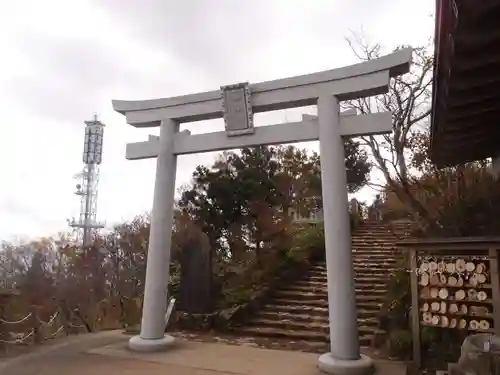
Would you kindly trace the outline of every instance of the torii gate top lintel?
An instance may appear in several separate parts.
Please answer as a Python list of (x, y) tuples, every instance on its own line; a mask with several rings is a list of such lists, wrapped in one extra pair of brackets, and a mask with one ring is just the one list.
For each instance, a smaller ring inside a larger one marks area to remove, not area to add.
[[(253, 113), (312, 105), (316, 104), (319, 92), (327, 92), (337, 96), (339, 100), (345, 100), (385, 93), (388, 89), (389, 78), (408, 72), (412, 59), (412, 48), (405, 48), (377, 59), (331, 70), (259, 83), (249, 85), (252, 96), (252, 109)], [(223, 117), (220, 90), (206, 92), (168, 98), (136, 101), (130, 101), (112, 100), (115, 111), (125, 115), (128, 123), (135, 127), (150, 127), (159, 126), (162, 119), (168, 118), (176, 120), (180, 123), (214, 119)]]

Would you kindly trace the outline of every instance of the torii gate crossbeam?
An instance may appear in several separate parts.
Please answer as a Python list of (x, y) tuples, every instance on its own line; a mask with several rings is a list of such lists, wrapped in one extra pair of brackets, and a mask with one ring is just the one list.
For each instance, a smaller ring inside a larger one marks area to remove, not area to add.
[[(160, 137), (150, 136), (148, 141), (128, 144), (126, 157), (131, 160), (157, 157), (156, 176), (150, 234), (143, 313), (140, 335), (130, 338), (129, 347), (137, 351), (150, 351), (167, 348), (174, 339), (164, 333), (170, 258), (171, 230), (165, 228), (172, 228), (177, 155), (267, 144), (292, 143), (320, 139), (320, 149), (328, 291), (330, 338), (330, 352), (320, 356), (318, 366), (325, 372), (337, 374), (365, 374), (371, 370), (372, 364), (370, 358), (360, 355), (349, 222), (343, 142), (342, 137), (387, 133), (392, 130), (391, 113), (385, 113), (357, 116), (352, 113), (340, 114), (339, 101), (375, 95), (387, 92), (390, 78), (407, 72), (411, 63), (412, 49), (408, 48), (374, 60), (338, 69), (250, 85), (239, 84), (221, 88), (222, 90), (170, 98), (139, 101), (113, 101), (114, 109), (125, 115), (128, 123), (136, 127), (160, 126)], [(303, 121), (253, 128), (253, 113), (313, 105), (318, 106), (318, 116), (303, 116)], [(225, 117), (226, 131), (195, 135), (178, 131), (180, 123), (211, 119)]]

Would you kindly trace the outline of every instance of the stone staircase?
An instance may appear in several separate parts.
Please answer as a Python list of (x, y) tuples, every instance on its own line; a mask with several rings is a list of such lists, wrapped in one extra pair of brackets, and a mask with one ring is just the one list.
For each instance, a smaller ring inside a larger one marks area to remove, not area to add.
[[(327, 284), (326, 266), (324, 262), (318, 262), (310, 267), (309, 271), (300, 279), (291, 285), (276, 291), (271, 301), (243, 326), (235, 328), (236, 333), (240, 335), (272, 339), (283, 339), (293, 342), (301, 341), (318, 345), (329, 343)], [(390, 271), (395, 270), (398, 253), (394, 245), (398, 239), (393, 232), (405, 233), (407, 227), (407, 223), (395, 224), (392, 229), (378, 222), (365, 222), (352, 236), (353, 261), (356, 274), (355, 278), (356, 298), (358, 310), (358, 323), (361, 346), (369, 346), (378, 325), (377, 316), (383, 303), (386, 292), (386, 284)]]

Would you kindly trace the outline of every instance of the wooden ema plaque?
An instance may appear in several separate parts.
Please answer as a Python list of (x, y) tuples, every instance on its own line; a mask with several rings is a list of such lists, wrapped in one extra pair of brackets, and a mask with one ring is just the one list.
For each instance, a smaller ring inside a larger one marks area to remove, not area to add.
[(420, 324), (424, 326), (430, 326), (471, 331), (492, 332), (494, 327), (491, 280), (489, 272), (490, 268), (490, 261), (485, 257), (426, 256), (418, 258), (418, 267), (416, 271), (418, 273)]
[(460, 330), (466, 333), (490, 333), (500, 335), (500, 287), (498, 271), (498, 252), (500, 248), (500, 237), (469, 237), (465, 238), (416, 238), (403, 240), (397, 243), (400, 250), (408, 252), (411, 293), (411, 324), (413, 335), (413, 361), (419, 368), (422, 364), (421, 331), (422, 326), (430, 326), (442, 329)]

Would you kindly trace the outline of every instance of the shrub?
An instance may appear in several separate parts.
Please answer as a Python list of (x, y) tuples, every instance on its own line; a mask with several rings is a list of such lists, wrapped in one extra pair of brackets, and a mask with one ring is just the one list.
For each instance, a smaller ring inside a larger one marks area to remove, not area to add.
[(422, 187), (425, 192), (425, 198), (424, 202), (429, 212), (427, 230), (420, 232), (419, 236), (432, 237), (456, 237), (497, 235), (500, 224), (500, 181), (490, 174), (488, 167), (477, 165), (465, 165), (452, 170), (443, 171), (428, 179)]
[(389, 356), (398, 358), (403, 359), (409, 358), (411, 354), (412, 348), (412, 333), (408, 330), (395, 330), (390, 333), (387, 345), (388, 352)]
[[(324, 223), (317, 223), (317, 224), (305, 226), (297, 226), (293, 236), (292, 245), (286, 254), (289, 261), (300, 262), (311, 259), (324, 259), (325, 245)], [(350, 224), (351, 232), (357, 229), (363, 220), (361, 215), (357, 215), (350, 213)]]
[(437, 342), (440, 338), (440, 328), (436, 327), (423, 326), (421, 330), (421, 342), (422, 348), (423, 350), (427, 350), (431, 347), (432, 343)]
[(298, 263), (312, 258), (323, 257), (325, 249), (324, 225), (319, 223), (317, 224), (299, 228), (294, 234), (292, 242), (292, 245), (286, 254), (287, 261), (296, 262)]
[(380, 313), (379, 318), (380, 328), (387, 331), (403, 329), (409, 329), (409, 317), (411, 306), (410, 274), (406, 270), (402, 263), (405, 259), (401, 260), (401, 266), (390, 278), (387, 285), (388, 288), (385, 301)]

